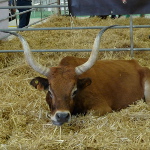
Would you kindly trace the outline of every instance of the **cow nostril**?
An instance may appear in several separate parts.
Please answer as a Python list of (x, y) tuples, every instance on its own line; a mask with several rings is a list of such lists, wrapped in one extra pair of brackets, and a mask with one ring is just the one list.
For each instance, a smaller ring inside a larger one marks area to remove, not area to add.
[(56, 113), (56, 119), (59, 121), (68, 121), (70, 117), (70, 113), (66, 112), (68, 113), (64, 112), (58, 112), (60, 113)]
[(69, 113), (68, 113), (64, 115), (65, 116), (63, 117), (68, 119), (70, 115)]
[(57, 119), (60, 119), (62, 115), (60, 114), (62, 113), (57, 113), (56, 116)]

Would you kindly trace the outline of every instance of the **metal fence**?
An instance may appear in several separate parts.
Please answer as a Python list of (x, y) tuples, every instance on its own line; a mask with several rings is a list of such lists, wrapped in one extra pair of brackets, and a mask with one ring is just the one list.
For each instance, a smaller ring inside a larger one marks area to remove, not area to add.
[[(150, 48), (134, 48), (133, 37), (133, 28), (150, 28), (150, 25), (133, 25), (133, 17), (134, 16), (130, 15), (130, 21), (128, 26), (116, 26), (111, 29), (113, 29), (128, 28), (130, 31), (130, 48), (126, 48), (110, 49), (101, 49), (101, 51), (130, 51), (131, 53), (131, 57), (133, 57), (134, 53), (134, 51), (138, 51), (142, 50), (149, 51), (150, 49)], [(105, 26), (94, 26), (90, 27), (63, 27), (59, 28), (55, 27), (51, 28), (16, 28), (0, 29), (0, 31), (24, 31), (47, 30), (73, 30), (96, 29), (101, 29)], [(40, 5), (24, 6), (17, 6), (9, 7), (11, 6), (0, 7), (0, 9), (21, 8), (31, 8), (33, 10), (39, 8), (64, 8), (64, 9), (68, 7), (67, 5), (44, 5), (38, 4)], [(63, 49), (41, 49), (37, 50), (37, 49), (35, 50), (31, 50), (34, 52), (88, 52), (92, 50), (90, 49), (69, 49), (71, 50)], [(23, 52), (23, 50), (0, 50), (0, 53), (4, 53), (19, 52)], [(4, 18), (7, 19), (9, 18)]]
[[(0, 10), (9, 9), (7, 10), (12, 9), (25, 8), (29, 8), (31, 9), (20, 13), (18, 12), (11, 16), (10, 16), (3, 18), (0, 17), (0, 22), (5, 21), (3, 20), (8, 20), (9, 18), (16, 17), (16, 21), (17, 19), (17, 17), (22, 14), (26, 13), (30, 11), (34, 13), (36, 11), (40, 12), (40, 20), (31, 24), (28, 26), (26, 27), (28, 27), (39, 22), (44, 21), (42, 20), (47, 19), (48, 15), (47, 17), (43, 16), (43, 12), (45, 11), (49, 11), (50, 12), (49, 16), (50, 14), (67, 15), (68, 13), (68, 8), (66, 0), (58, 0), (60, 1), (56, 0), (32, 0), (32, 6), (16, 6), (16, 2), (15, 1), (15, 6), (2, 6), (1, 8), (1, 4), (0, 6)], [(3, 2), (9, 1), (7, 0), (2, 0), (4, 1), (0, 1), (0, 4)], [(1, 14), (2, 16), (2, 13)]]

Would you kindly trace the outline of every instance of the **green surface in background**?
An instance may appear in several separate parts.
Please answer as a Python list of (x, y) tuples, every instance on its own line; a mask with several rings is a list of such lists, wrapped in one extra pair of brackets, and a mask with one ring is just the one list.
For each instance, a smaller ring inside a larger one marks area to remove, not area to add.
[(51, 15), (52, 15), (54, 14), (50, 11), (34, 11), (32, 12), (31, 13), (31, 18), (43, 18), (47, 17)]
[[(57, 14), (55, 13), (57, 12), (49, 11), (32, 11), (31, 14), (31, 18), (45, 18), (51, 15)], [(64, 11), (61, 11), (61, 15), (64, 15)]]

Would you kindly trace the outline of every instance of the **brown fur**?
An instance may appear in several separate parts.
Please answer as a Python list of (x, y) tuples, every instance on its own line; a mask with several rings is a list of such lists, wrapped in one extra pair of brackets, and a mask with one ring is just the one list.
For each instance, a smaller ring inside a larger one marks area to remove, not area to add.
[[(55, 115), (56, 111), (64, 111), (68, 110), (72, 114), (85, 113), (91, 110), (95, 110), (95, 115), (101, 115), (105, 114), (114, 110), (116, 111), (126, 107), (131, 104), (138, 100), (145, 98), (145, 86), (145, 82), (150, 82), (150, 71), (147, 67), (142, 67), (134, 60), (105, 60), (97, 61), (95, 65), (90, 69), (86, 72), (79, 76), (75, 74), (74, 68), (84, 63), (87, 59), (71, 57), (65, 57), (60, 63), (58, 67), (51, 68), (51, 72), (48, 78), (48, 82), (50, 86), (53, 95), (52, 99), (49, 92), (48, 92), (46, 100), (50, 107), (52, 115)], [(75, 97), (71, 98), (71, 92), (73, 88), (76, 84), (78, 90)], [(150, 101), (149, 100), (149, 94), (147, 94), (146, 100)], [(146, 89), (148, 91), (150, 91), (149, 85)]]
[[(100, 60), (102, 61), (97, 61), (97, 63), (89, 70), (85, 73), (80, 76), (79, 77), (79, 78), (83, 78), (87, 77), (91, 78), (92, 82), (93, 83), (82, 92), (82, 97), (81, 95), (79, 96), (80, 102), (82, 104), (85, 100), (85, 105), (87, 105), (87, 107), (91, 106), (91, 109), (97, 109), (101, 112), (105, 113), (112, 110), (119, 110), (126, 107), (130, 104), (131, 104), (137, 100), (144, 98), (144, 82), (146, 79), (148, 73), (150, 72), (148, 68), (144, 67), (142, 67), (134, 60)], [(61, 61), (60, 65), (64, 65), (77, 66), (85, 62), (87, 60), (86, 59), (71, 57), (66, 57)]]

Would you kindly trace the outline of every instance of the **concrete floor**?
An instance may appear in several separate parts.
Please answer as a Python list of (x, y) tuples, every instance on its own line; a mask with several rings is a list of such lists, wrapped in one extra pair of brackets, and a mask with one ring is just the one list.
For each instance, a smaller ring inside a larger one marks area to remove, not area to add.
[[(9, 22), (9, 24), (8, 28), (17, 28), (17, 27), (19, 23), (19, 19), (15, 20), (17, 19), (14, 20)], [(30, 24), (32, 24), (38, 21), (42, 21), (41, 20), (40, 18), (31, 18), (30, 21), (29, 25)]]

